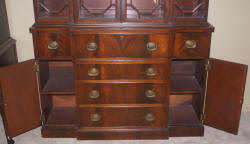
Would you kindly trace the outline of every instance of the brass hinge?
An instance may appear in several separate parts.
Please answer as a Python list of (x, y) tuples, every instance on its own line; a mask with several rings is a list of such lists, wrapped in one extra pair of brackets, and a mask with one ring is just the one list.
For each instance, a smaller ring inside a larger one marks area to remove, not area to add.
[(211, 69), (211, 64), (206, 64), (205, 67), (206, 71), (210, 71)]
[(44, 115), (40, 115), (40, 120), (42, 124), (43, 126), (45, 122), (45, 116)]
[(39, 66), (37, 62), (35, 62), (34, 65), (34, 72), (39, 72)]
[(200, 117), (201, 122), (202, 122), (206, 119), (206, 115), (205, 114), (201, 114)]

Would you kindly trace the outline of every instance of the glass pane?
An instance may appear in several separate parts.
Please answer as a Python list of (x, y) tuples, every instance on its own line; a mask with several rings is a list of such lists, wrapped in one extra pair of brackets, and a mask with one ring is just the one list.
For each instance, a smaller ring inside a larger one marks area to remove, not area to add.
[(79, 4), (80, 6), (80, 18), (83, 19), (114, 19), (116, 18), (116, 14), (117, 4), (116, 0), (80, 0)]
[(69, 16), (69, 4), (68, 0), (39, 0), (39, 4), (38, 2), (39, 8), (39, 12), (40, 16), (38, 17), (43, 18), (68, 18)]
[(206, 4), (205, 1), (206, 0), (175, 0), (174, 7), (174, 16), (177, 17), (202, 17), (203, 15), (202, 10)]
[(165, 0), (126, 0), (127, 11), (126, 11), (128, 20), (129, 18), (140, 19), (160, 19), (164, 17), (164, 12)]

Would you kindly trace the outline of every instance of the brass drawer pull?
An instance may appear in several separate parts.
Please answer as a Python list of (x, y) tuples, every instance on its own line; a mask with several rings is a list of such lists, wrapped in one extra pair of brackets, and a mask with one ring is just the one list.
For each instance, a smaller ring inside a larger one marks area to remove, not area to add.
[(88, 75), (92, 77), (98, 76), (99, 74), (99, 70), (96, 68), (90, 68), (88, 71)]
[(185, 43), (186, 48), (196, 48), (197, 46), (197, 42), (194, 40), (186, 40)]
[(94, 122), (100, 121), (101, 120), (101, 116), (100, 115), (96, 113), (97, 114), (91, 114), (90, 116), (90, 120)]
[(147, 45), (147, 50), (150, 51), (156, 51), (158, 48), (157, 44), (154, 42), (148, 42)]
[(146, 121), (150, 122), (155, 120), (155, 118), (154, 114), (150, 113), (147, 113), (145, 119)]
[(157, 70), (153, 68), (148, 68), (146, 71), (146, 75), (149, 76), (156, 76), (157, 74)]
[(155, 91), (153, 90), (148, 90), (145, 92), (145, 96), (148, 98), (155, 98), (157, 95)]
[(50, 41), (48, 44), (48, 49), (53, 50), (54, 50), (58, 49), (59, 45), (60, 44), (56, 41)]
[(89, 92), (89, 97), (92, 99), (96, 99), (100, 97), (100, 95), (99, 91), (95, 90), (93, 90)]
[(87, 43), (86, 45), (86, 49), (89, 51), (96, 51), (97, 49), (97, 44), (93, 42), (94, 43)]

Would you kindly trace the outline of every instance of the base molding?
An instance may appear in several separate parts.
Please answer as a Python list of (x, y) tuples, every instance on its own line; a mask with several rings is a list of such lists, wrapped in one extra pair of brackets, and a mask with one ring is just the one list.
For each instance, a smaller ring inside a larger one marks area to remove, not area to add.
[(78, 130), (77, 135), (78, 140), (126, 140), (145, 139), (168, 139), (169, 137), (169, 132), (167, 128), (143, 128), (141, 129), (84, 129)]
[(183, 137), (198, 136), (204, 136), (204, 126), (202, 125), (198, 125), (200, 126), (169, 126), (169, 136), (172, 137)]

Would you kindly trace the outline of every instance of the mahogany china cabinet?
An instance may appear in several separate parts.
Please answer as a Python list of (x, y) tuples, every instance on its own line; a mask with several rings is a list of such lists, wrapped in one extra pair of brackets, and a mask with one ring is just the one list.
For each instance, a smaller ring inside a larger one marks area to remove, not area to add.
[(209, 0), (34, 0), (35, 23), (30, 30), (33, 36), (35, 59), (7, 67), (1, 70), (1, 85), (8, 133), (12, 137), (42, 125), (42, 136), (47, 138), (70, 137), (83, 140), (134, 139), (166, 139), (179, 136), (203, 136), (205, 124), (237, 135), (243, 99), (247, 69), (246, 65), (210, 58), (210, 49), (211, 37), (214, 27), (207, 22), (208, 6)]

